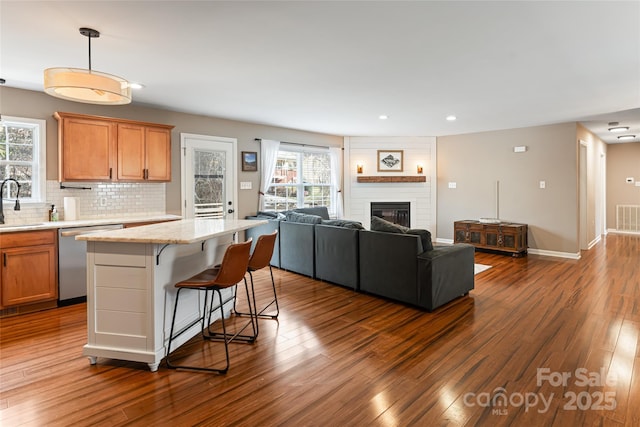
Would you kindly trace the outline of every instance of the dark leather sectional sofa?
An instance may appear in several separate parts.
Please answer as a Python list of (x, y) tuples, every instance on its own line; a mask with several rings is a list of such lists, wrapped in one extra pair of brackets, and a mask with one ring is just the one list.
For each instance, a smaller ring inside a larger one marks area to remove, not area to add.
[(474, 246), (465, 244), (438, 246), (424, 252), (419, 235), (389, 233), (332, 225), (325, 207), (296, 209), (292, 212), (321, 217), (322, 223), (316, 217), (311, 220), (316, 223), (293, 222), (299, 218), (271, 218), (263, 216), (251, 216), (246, 219), (268, 219), (269, 223), (247, 230), (246, 238), (253, 237), (254, 243), (258, 236), (278, 230), (278, 239), (271, 262), (273, 266), (364, 292), (398, 301), (431, 311), (460, 296), (465, 295), (474, 288)]

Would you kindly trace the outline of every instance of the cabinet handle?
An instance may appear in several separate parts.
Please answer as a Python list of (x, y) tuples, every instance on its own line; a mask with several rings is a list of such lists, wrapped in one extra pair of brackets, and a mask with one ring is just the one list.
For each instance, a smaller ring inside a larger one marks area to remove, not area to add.
[(3, 253), (3, 262), (5, 268), (7, 265), (7, 254), (5, 253)]
[(109, 179), (112, 179), (112, 168), (110, 168), (109, 171)]
[(149, 175), (149, 173), (148, 169), (144, 169), (144, 179), (148, 179)]

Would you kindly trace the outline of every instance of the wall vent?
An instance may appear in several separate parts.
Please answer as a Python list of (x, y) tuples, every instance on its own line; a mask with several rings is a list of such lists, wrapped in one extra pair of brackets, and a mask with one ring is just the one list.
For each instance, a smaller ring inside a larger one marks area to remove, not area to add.
[(636, 232), (640, 232), (640, 205), (616, 205), (616, 230), (621, 231)]

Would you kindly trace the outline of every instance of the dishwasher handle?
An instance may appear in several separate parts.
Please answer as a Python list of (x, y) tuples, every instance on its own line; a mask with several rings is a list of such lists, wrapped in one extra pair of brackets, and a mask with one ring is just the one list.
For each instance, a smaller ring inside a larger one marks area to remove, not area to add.
[(84, 228), (73, 228), (66, 231), (60, 230), (60, 237), (71, 237), (95, 232), (108, 231), (120, 229), (124, 227), (121, 225), (115, 225), (111, 226), (98, 227)]

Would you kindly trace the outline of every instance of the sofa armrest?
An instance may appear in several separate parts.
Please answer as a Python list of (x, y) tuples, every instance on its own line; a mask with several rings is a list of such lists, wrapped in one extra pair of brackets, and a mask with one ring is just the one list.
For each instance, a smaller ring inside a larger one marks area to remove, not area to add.
[(419, 305), (430, 311), (474, 289), (474, 258), (475, 250), (474, 246), (467, 244), (456, 244), (451, 246), (437, 246), (431, 251), (424, 252), (418, 256), (419, 284)]
[(284, 269), (312, 277), (315, 277), (314, 250), (314, 240), (315, 236), (314, 229), (315, 225), (311, 224), (281, 221), (280, 226), (280, 267)]
[(316, 224), (315, 227), (315, 272), (316, 278), (348, 287), (357, 291), (359, 284), (359, 230), (327, 225)]
[(400, 234), (372, 231), (360, 231), (359, 235), (360, 239), (360, 290), (399, 301), (415, 305), (418, 299), (418, 266), (417, 255), (423, 251), (419, 235)]

